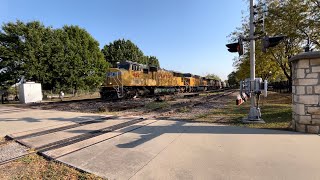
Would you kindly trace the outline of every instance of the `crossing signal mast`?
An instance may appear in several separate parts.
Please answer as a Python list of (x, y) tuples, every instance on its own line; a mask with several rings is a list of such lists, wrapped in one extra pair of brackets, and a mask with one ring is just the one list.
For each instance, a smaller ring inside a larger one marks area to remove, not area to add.
[[(226, 44), (229, 52), (238, 52), (239, 56), (243, 55), (244, 50), (243, 47), (243, 41), (250, 41), (250, 77), (245, 80), (240, 82), (240, 94), (238, 97), (237, 104), (241, 104), (242, 102), (247, 100), (247, 98), (251, 98), (250, 99), (251, 104), (249, 113), (247, 117), (243, 119), (243, 122), (248, 123), (265, 123), (261, 118), (261, 114), (259, 106), (259, 98), (262, 93), (267, 97), (267, 82), (265, 79), (264, 83), (261, 78), (255, 78), (255, 39), (262, 39), (262, 51), (266, 52), (268, 48), (274, 47), (278, 45), (286, 36), (278, 36), (270, 37), (266, 35), (265, 28), (265, 13), (267, 12), (265, 3), (261, 5), (264, 5), (263, 12), (263, 19), (255, 22), (254, 17), (257, 13), (256, 10), (257, 6), (254, 4), (254, 0), (250, 0), (250, 21), (249, 25), (250, 29), (249, 37), (247, 38), (240, 37), (236, 43)], [(263, 29), (264, 37), (255, 37), (255, 25), (263, 22)]]

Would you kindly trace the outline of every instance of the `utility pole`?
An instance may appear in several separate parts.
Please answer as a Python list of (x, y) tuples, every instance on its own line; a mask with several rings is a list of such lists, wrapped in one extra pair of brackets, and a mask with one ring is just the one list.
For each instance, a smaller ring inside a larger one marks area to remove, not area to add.
[(256, 122), (257, 123), (264, 123), (264, 121), (260, 118), (261, 116), (260, 108), (257, 106), (256, 107), (255, 88), (254, 90), (255, 84), (255, 39), (254, 34), (255, 30), (254, 19), (254, 0), (250, 0), (250, 25), (249, 23), (250, 31), (249, 37), (250, 41), (250, 87), (251, 103), (250, 110), (248, 115), (249, 116), (245, 118), (244, 117), (243, 122), (248, 123)]

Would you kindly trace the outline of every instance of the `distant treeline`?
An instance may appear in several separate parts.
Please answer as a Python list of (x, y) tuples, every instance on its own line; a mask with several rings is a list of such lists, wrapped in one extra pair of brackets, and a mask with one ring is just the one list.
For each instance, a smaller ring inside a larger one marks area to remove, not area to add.
[(100, 86), (104, 79), (108, 68), (117, 64), (115, 63), (125, 60), (129, 60), (145, 64), (159, 66), (159, 62), (157, 58), (153, 56), (145, 56), (141, 50), (133, 43), (129, 40), (117, 40), (109, 44), (104, 46), (102, 50), (99, 47), (99, 43), (84, 29), (77, 26), (64, 26), (61, 28), (55, 29), (51, 27), (46, 27), (40, 21), (24, 22), (19, 21), (15, 22), (10, 22), (3, 25), (0, 32), (0, 89), (6, 89), (17, 82), (20, 77), (24, 76), (26, 80), (36, 81), (42, 84), (43, 89), (56, 91), (65, 90), (86, 90), (95, 89)]

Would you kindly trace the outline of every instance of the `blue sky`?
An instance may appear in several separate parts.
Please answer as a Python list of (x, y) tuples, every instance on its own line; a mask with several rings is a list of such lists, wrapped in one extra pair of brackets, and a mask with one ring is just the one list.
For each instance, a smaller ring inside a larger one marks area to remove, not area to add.
[(95, 39), (99, 41), (101, 49), (104, 45), (120, 38), (129, 39), (135, 43), (146, 55), (155, 55), (159, 60), (162, 68), (201, 75), (208, 73), (214, 73), (218, 75), (223, 79), (226, 79), (228, 74), (233, 70), (232, 63), (233, 57), (238, 55), (229, 53), (225, 45), (228, 41), (227, 36), (241, 24), (242, 10), (246, 10), (247, 5), (245, 0), (103, 0), (49, 0), (0, 0), (0, 20), (1, 24), (11, 21), (21, 20), (26, 21), (38, 20), (44, 23), (44, 25), (59, 28), (65, 25), (78, 25), (88, 31)]

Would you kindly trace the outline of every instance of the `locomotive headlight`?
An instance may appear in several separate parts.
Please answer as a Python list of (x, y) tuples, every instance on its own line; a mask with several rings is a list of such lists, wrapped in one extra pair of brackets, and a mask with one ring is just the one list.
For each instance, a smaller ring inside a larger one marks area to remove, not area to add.
[(112, 82), (108, 83), (111, 85), (112, 85)]

